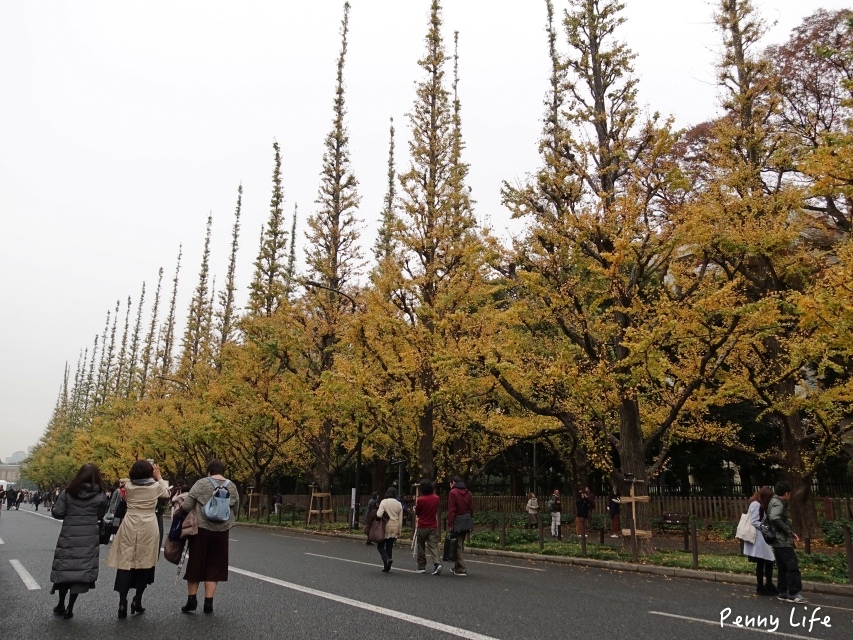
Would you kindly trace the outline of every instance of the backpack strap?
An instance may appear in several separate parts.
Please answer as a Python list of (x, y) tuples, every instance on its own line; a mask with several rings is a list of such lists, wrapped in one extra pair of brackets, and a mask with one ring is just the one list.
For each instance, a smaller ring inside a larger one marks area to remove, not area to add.
[(214, 479), (209, 476), (206, 478), (213, 484), (214, 488), (214, 493), (217, 489), (222, 488), (226, 488), (230, 482), (230, 480), (226, 479), (225, 480), (221, 485), (217, 483)]

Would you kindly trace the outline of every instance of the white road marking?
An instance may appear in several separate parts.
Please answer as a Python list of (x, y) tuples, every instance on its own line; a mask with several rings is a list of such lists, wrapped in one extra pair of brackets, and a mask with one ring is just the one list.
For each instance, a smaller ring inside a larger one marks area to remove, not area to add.
[(466, 564), (470, 562), (471, 563), (476, 563), (489, 565), (494, 566), (499, 566), (517, 569), (537, 571), (541, 572), (545, 572), (545, 569), (529, 567), (486, 561), (481, 561), (471, 560), (467, 558), (465, 560)]
[[(375, 567), (380, 566), (376, 563), (373, 563), (353, 560), (330, 556), (318, 554), (310, 553), (306, 552), (305, 555), (330, 559), (346, 562), (358, 564)], [(413, 570), (404, 569), (398, 568), (391, 569), (395, 572), (400, 572), (398, 571), (413, 573), (418, 573), (417, 571)]]
[(17, 559), (10, 559), (10, 563), (24, 583), (28, 590), (40, 590), (41, 588), (37, 582), (32, 576)]
[[(766, 629), (739, 626), (727, 623), (723, 625), (726, 628), (738, 629), (740, 630), (758, 632), (771, 635), (798, 639), (803, 640), (821, 640), (812, 636), (806, 636), (786, 633), (777, 631), (773, 632)], [(648, 611), (649, 614), (662, 616), (685, 620), (691, 622), (697, 622), (717, 626), (721, 626), (719, 621), (709, 620), (678, 615), (669, 613), (653, 611)]]
[(497, 640), (496, 638), (461, 628), (448, 625), (434, 621), (378, 606), (330, 593), (306, 587), (235, 567), (229, 565), (229, 571), (286, 588), (383, 615), (394, 619), (408, 622), (469, 640)]
[(297, 536), (277, 534), (269, 534), (274, 537), (287, 538), (307, 541), (325, 544), (329, 541), (323, 540), (312, 538), (305, 536)]
[(853, 611), (853, 608), (849, 608), (843, 607), (820, 604), (820, 608), (834, 609), (846, 611)]
[(47, 515), (40, 513), (32, 511), (27, 511), (24, 513), (29, 513), (29, 514), (49, 519), (50, 520), (59, 523), (63, 521), (53, 518), (52, 515)]

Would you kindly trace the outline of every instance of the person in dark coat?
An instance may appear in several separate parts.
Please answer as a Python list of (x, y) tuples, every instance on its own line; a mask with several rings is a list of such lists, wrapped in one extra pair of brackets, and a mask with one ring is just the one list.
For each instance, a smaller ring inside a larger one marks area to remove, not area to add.
[(451, 488), (448, 498), (447, 531), (455, 534), (457, 539), (457, 556), (454, 567), (450, 568), (452, 573), (457, 576), (467, 576), (467, 570), (463, 556), (465, 539), (469, 532), (459, 530), (455, 525), (456, 516), (470, 514), (472, 518), (474, 513), (472, 497), (464, 482), (460, 476), (454, 476), (450, 483)]
[[(100, 472), (96, 465), (89, 463), (82, 466), (65, 490), (61, 492), (52, 509), (53, 517), (63, 521), (57, 542), (50, 577), (53, 584), (51, 593), (59, 592), (59, 601), (53, 612), (67, 619), (73, 618), (73, 609), (78, 596), (95, 587), (99, 569), (99, 530), (98, 523), (106, 511), (107, 501)], [(70, 593), (67, 607), (64, 599)]]

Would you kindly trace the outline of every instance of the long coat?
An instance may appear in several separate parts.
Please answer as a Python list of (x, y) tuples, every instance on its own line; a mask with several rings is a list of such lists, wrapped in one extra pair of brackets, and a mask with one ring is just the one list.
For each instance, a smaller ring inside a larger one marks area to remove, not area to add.
[(401, 530), (403, 511), (402, 505), (396, 498), (385, 498), (379, 505), (377, 513), (377, 517), (381, 518), (385, 514), (389, 515), (389, 519), (385, 525), (385, 533), (386, 539), (399, 537)]
[(126, 493), (127, 511), (116, 534), (106, 561), (108, 566), (123, 570), (152, 568), (157, 564), (160, 538), (155, 508), (159, 498), (169, 498), (168, 483), (164, 480), (151, 482), (122, 480)]
[(52, 509), (52, 516), (63, 521), (57, 542), (50, 577), (53, 584), (90, 583), (97, 581), (99, 569), (99, 545), (98, 522), (106, 511), (107, 499), (100, 487), (84, 484), (77, 497), (62, 491)]
[(756, 530), (756, 538), (755, 543), (744, 542), (743, 554), (747, 556), (773, 562), (775, 557), (772, 549), (764, 539), (758, 528), (761, 520), (759, 516), (760, 510), (760, 504), (757, 500), (749, 504), (748, 513), (750, 523)]

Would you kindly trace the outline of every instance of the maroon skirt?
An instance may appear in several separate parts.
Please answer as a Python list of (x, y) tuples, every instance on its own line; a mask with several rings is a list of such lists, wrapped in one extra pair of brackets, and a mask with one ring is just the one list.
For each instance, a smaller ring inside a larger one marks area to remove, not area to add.
[(228, 555), (229, 531), (212, 531), (199, 527), (197, 534), (188, 538), (189, 542), (188, 557), (184, 579), (189, 582), (224, 582), (228, 580), (228, 568), (229, 560)]

